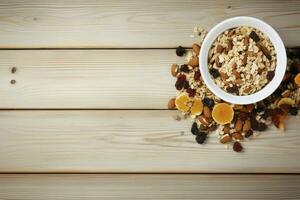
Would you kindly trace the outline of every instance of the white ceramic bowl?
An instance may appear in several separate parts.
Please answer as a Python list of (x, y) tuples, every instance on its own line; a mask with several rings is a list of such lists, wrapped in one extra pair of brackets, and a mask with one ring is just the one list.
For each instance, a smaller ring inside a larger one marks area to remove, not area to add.
[[(203, 79), (208, 88), (217, 96), (222, 99), (228, 102), (235, 104), (249, 104), (257, 102), (264, 99), (273, 93), (277, 88), (280, 84), (284, 76), (286, 69), (287, 62), (286, 51), (283, 43), (280, 37), (276, 31), (272, 27), (266, 23), (258, 19), (250, 17), (241, 16), (239, 17), (230, 18), (221, 22), (211, 29), (205, 38), (202, 45), (199, 57), (200, 69)], [(216, 85), (208, 70), (208, 53), (213, 43), (218, 36), (222, 33), (227, 30), (239, 26), (246, 26), (253, 27), (261, 31), (268, 36), (275, 48), (276, 53), (277, 57), (277, 65), (275, 71), (275, 75), (273, 79), (262, 89), (253, 94), (245, 96), (237, 96), (226, 92)]]

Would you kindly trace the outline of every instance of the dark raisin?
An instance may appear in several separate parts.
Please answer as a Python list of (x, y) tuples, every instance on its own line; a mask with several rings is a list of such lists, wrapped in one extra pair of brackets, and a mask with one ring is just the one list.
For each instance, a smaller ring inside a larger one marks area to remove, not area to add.
[(200, 79), (200, 77), (201, 75), (199, 70), (195, 72), (194, 75), (194, 79), (195, 81), (199, 81)]
[(283, 92), (281, 88), (278, 88), (274, 91), (276, 92), (273, 92), (272, 96), (273, 94), (275, 98), (281, 97), (282, 92)]
[(292, 107), (289, 111), (290, 114), (295, 116), (296, 115), (298, 114), (298, 109), (296, 107)]
[(188, 65), (184, 64), (180, 66), (180, 71), (183, 72), (188, 73), (190, 71)]
[(177, 80), (175, 84), (175, 88), (178, 90), (182, 90), (183, 86), (183, 82)]
[(267, 125), (265, 123), (259, 122), (258, 125), (258, 131), (265, 131), (267, 129)]
[(211, 108), (214, 106), (214, 100), (213, 100), (209, 98), (205, 97), (203, 100), (203, 104), (208, 107)]
[(251, 34), (250, 32), (249, 37), (255, 41), (255, 42), (259, 42), (260, 40), (259, 36), (257, 35), (255, 31), (251, 31)]
[(228, 87), (227, 86), (226, 91), (230, 93), (234, 93), (238, 94), (239, 92), (239, 88), (235, 85), (231, 86), (233, 87)]
[(245, 133), (245, 137), (248, 138), (253, 135), (253, 131), (251, 130), (250, 130)]
[(260, 113), (264, 111), (266, 109), (262, 107), (257, 107), (255, 110), (255, 112)]
[(251, 116), (250, 118), (251, 126), (253, 130), (259, 130), (259, 123), (256, 119), (255, 116)]
[(182, 82), (186, 80), (186, 76), (182, 74), (178, 76), (177, 79), (178, 81), (182, 81)]
[(202, 144), (204, 143), (207, 137), (206, 133), (204, 133), (200, 132), (200, 134), (196, 136), (196, 138), (195, 139), (197, 143)]
[(196, 90), (194, 89), (189, 88), (188, 87), (187, 92), (189, 95), (189, 97), (194, 97), (196, 94)]
[(300, 71), (300, 65), (295, 63), (294, 63), (290, 66), (290, 70), (289, 70), (292, 74), (297, 75)]
[(275, 72), (273, 71), (268, 71), (267, 76), (267, 80), (270, 81), (274, 78)]
[(214, 78), (218, 78), (220, 75), (219, 70), (215, 69), (216, 68), (211, 68), (209, 71), (209, 72), (213, 77)]
[(186, 53), (186, 51), (182, 46), (178, 46), (176, 49), (176, 55), (181, 57), (182, 56)]
[(199, 131), (198, 126), (196, 122), (194, 122), (191, 129), (191, 133), (194, 135), (198, 135), (199, 133)]
[(269, 106), (271, 103), (269, 99), (267, 98), (263, 100), (263, 102), (265, 106)]
[(189, 88), (189, 84), (188, 81), (184, 81), (183, 83), (183, 87), (184, 89), (188, 89)]
[(242, 144), (238, 142), (234, 142), (233, 146), (233, 150), (236, 152), (241, 152), (243, 149), (242, 145), (240, 145)]

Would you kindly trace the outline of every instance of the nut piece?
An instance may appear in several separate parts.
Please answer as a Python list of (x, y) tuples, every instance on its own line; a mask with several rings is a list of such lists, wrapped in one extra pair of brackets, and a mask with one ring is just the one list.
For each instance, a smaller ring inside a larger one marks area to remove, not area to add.
[(225, 134), (229, 134), (230, 132), (230, 126), (229, 125), (225, 125), (223, 131)]
[(176, 64), (172, 64), (171, 69), (171, 73), (173, 77), (176, 77), (178, 73), (178, 65)]
[(249, 119), (245, 121), (242, 129), (244, 131), (242, 132), (246, 132), (250, 130), (251, 130), (251, 123), (250, 119)]
[(208, 126), (210, 123), (210, 122), (209, 118), (205, 117), (204, 115), (200, 115), (198, 118), (199, 122), (204, 125)]
[(225, 136), (224, 134), (220, 140), (220, 143), (225, 144), (232, 141), (232, 139), (230, 135), (229, 134), (225, 134)]
[(192, 48), (196, 55), (199, 55), (200, 50), (200, 46), (197, 44), (195, 42), (192, 46)]
[(240, 119), (237, 119), (236, 123), (235, 124), (235, 130), (238, 131), (242, 131), (243, 123), (244, 122)]
[(211, 118), (211, 111), (209, 107), (205, 106), (204, 105), (203, 112), (204, 116), (207, 118)]
[(227, 80), (229, 78), (227, 74), (223, 72), (220, 72), (220, 75), (223, 81)]
[(188, 63), (188, 65), (192, 66), (194, 68), (199, 66), (199, 60), (197, 56), (193, 57)]
[(242, 136), (241, 132), (236, 132), (231, 135), (237, 140), (242, 140), (243, 138), (243, 134)]
[(175, 102), (175, 98), (171, 98), (168, 103), (168, 109), (171, 110), (175, 109), (176, 107)]

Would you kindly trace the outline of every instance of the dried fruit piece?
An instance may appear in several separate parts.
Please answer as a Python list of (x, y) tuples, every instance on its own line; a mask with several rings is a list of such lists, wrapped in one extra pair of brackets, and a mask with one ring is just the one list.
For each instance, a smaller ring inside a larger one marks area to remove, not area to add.
[(176, 49), (176, 55), (181, 57), (182, 56), (186, 53), (186, 51), (182, 46), (178, 46)]
[(183, 72), (188, 73), (190, 71), (188, 65), (184, 64), (180, 66), (180, 71)]
[(239, 88), (235, 85), (231, 86), (233, 87), (227, 87), (226, 90), (228, 93), (233, 93), (238, 94), (239, 90)]
[(295, 76), (294, 80), (297, 86), (300, 87), (300, 73), (299, 73)]
[(168, 103), (168, 109), (171, 110), (176, 108), (175, 102), (175, 98), (171, 98)]
[(189, 97), (194, 97), (196, 94), (196, 90), (194, 89), (189, 88), (185, 91), (189, 94)]
[(200, 50), (200, 46), (197, 44), (195, 42), (192, 46), (192, 48), (196, 55), (199, 55)]
[(225, 144), (232, 141), (232, 139), (230, 135), (228, 134), (226, 134), (222, 136), (220, 140), (220, 143)]
[(253, 104), (249, 104), (244, 107), (246, 112), (251, 112), (255, 109), (255, 105)]
[(195, 71), (194, 75), (194, 79), (195, 81), (199, 81), (201, 76), (200, 71), (198, 70), (196, 71)]
[(203, 99), (203, 103), (204, 105), (210, 107), (208, 108), (212, 108), (214, 105), (214, 101), (211, 99), (206, 97)]
[(251, 31), (251, 33), (249, 35), (250, 38), (254, 40), (252, 41), (259, 42), (260, 41), (260, 37), (257, 35), (255, 31)]
[(208, 118), (211, 118), (211, 111), (209, 107), (208, 106), (204, 106), (203, 111), (204, 116)]
[(228, 104), (226, 103), (220, 103), (216, 105), (215, 105), (212, 111), (212, 116), (214, 120), (215, 121), (219, 124), (225, 124), (229, 123), (233, 120), (234, 114), (233, 108)]
[(232, 134), (232, 137), (236, 139), (237, 140), (243, 140), (243, 134), (242, 136), (241, 132), (236, 132)]
[(277, 104), (278, 108), (279, 107), (284, 104), (289, 105), (291, 106), (295, 104), (295, 100), (292, 99), (288, 97), (287, 97), (280, 99)]
[(190, 110), (192, 115), (200, 115), (202, 113), (203, 109), (203, 104), (201, 100), (199, 99), (194, 99), (193, 104)]
[(203, 144), (205, 141), (207, 137), (208, 136), (204, 133), (200, 133), (202, 134), (197, 135), (195, 139), (198, 144)]
[(175, 106), (176, 104), (177, 109), (183, 112), (188, 112), (190, 108), (189, 108), (188, 104), (190, 101), (189, 97), (184, 93), (178, 96), (177, 97), (175, 101)]
[(191, 129), (191, 133), (194, 135), (198, 135), (199, 133), (199, 131), (197, 123), (194, 122)]
[(210, 70), (209, 68), (209, 73), (214, 77), (212, 78), (216, 78), (220, 76), (219, 70), (215, 69), (216, 68), (211, 68)]
[(241, 152), (243, 149), (242, 145), (238, 142), (235, 142), (233, 145), (233, 150), (237, 152)]
[(193, 57), (193, 58), (189, 60), (188, 65), (192, 66), (194, 68), (199, 66), (199, 58), (197, 56)]
[(173, 77), (176, 77), (178, 72), (178, 65), (176, 64), (172, 64), (171, 69), (171, 73)]

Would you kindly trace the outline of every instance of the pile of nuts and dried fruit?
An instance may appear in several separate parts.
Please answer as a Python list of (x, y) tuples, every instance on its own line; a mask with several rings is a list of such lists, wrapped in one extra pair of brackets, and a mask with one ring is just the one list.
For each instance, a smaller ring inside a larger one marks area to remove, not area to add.
[(275, 73), (274, 72), (276, 65), (276, 53), (273, 45), (267, 36), (260, 31), (254, 28), (245, 26), (241, 26), (226, 31), (219, 35), (212, 45), (209, 51), (208, 62), (209, 71), (215, 82), (220, 88), (232, 94), (242, 96), (254, 93), (260, 90), (273, 79)]
[(171, 65), (171, 73), (176, 79), (175, 86), (178, 92), (177, 96), (169, 100), (168, 105), (169, 110), (177, 108), (184, 115), (193, 119), (193, 124), (191, 128), (192, 135), (195, 135), (195, 140), (200, 144), (204, 144), (210, 132), (215, 132), (219, 139), (220, 143), (228, 145), (232, 145), (234, 151), (239, 152), (243, 150), (241, 143), (244, 139), (252, 137), (254, 133), (265, 131), (269, 125), (274, 124), (278, 129), (285, 130), (284, 121), (287, 115), (297, 115), (300, 108), (300, 59), (300, 51), (296, 49), (288, 49), (288, 64), (285, 76), (281, 84), (275, 92), (270, 96), (262, 101), (248, 105), (233, 105), (223, 101), (210, 92), (202, 80), (199, 68), (198, 56), (201, 46), (193, 43), (192, 50), (188, 50), (181, 47), (176, 48), (176, 54), (179, 56), (187, 55), (187, 62), (181, 65), (175, 64)]

